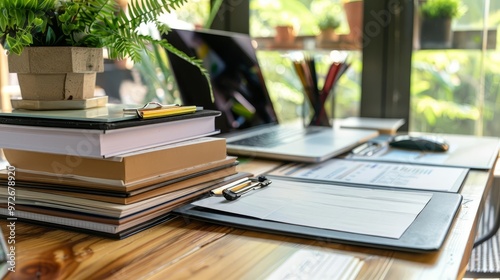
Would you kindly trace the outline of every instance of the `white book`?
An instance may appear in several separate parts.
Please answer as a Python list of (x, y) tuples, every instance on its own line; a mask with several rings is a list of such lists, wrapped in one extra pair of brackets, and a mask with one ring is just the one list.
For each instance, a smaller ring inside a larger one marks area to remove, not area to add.
[(4, 148), (71, 155), (86, 157), (110, 157), (145, 149), (192, 139), (215, 134), (219, 132), (215, 127), (215, 118), (220, 112), (205, 114), (203, 110), (192, 115), (178, 116), (174, 118), (162, 118), (162, 120), (128, 120), (121, 122), (111, 122), (107, 123), (55, 120), (36, 118), (25, 118), (21, 117), (1, 118), (0, 131), (0, 148)]

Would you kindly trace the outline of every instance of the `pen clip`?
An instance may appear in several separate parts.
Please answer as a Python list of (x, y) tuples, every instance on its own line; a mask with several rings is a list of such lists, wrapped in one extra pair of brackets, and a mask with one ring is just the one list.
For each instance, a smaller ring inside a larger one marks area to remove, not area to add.
[(180, 107), (180, 105), (178, 104), (170, 104), (164, 105), (158, 102), (147, 102), (143, 107), (135, 108), (124, 108), (122, 112), (131, 114), (129, 113), (137, 114), (138, 118), (142, 118), (143, 116), (142, 112), (145, 111), (155, 110), (172, 108), (176, 107)]
[(235, 186), (229, 187), (223, 190), (222, 193), (226, 200), (233, 201), (237, 199), (247, 192), (264, 187), (265, 187), (272, 183), (272, 181), (268, 179), (264, 176), (260, 176), (257, 178), (250, 178), (246, 181), (239, 184)]

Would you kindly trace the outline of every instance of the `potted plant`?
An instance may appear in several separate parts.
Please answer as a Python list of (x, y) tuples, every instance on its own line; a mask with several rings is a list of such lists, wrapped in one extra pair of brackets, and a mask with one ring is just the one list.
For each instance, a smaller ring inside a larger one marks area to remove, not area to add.
[(452, 31), (451, 29), (452, 19), (460, 17), (465, 12), (465, 7), (461, 4), (460, 0), (428, 0), (420, 6), (421, 19), (420, 34), (420, 48), (450, 48), (452, 45)]
[(338, 34), (336, 34), (336, 30), (340, 25), (340, 21), (336, 15), (334, 14), (329, 13), (321, 17), (318, 23), (318, 28), (320, 29), (319, 40), (322, 41), (337, 41), (338, 39)]
[(277, 11), (276, 15), (269, 22), (271, 26), (274, 26), (274, 44), (282, 46), (293, 45), (295, 41), (297, 34), (297, 29), (296, 27), (299, 20), (296, 16), (287, 12), (279, 12)]
[[(166, 40), (154, 38), (138, 31), (142, 24), (154, 23), (161, 32), (166, 32), (168, 27), (156, 21), (160, 14), (179, 7), (188, 0), (130, 0), (126, 12), (118, 6), (116, 0), (28, 0), (24, 1), (14, 0), (1, 0), (0, 5), (0, 41), (8, 53), (9, 72), (18, 73), (22, 97), (26, 101), (48, 102), (61, 101), (58, 105), (61, 109), (66, 108), (75, 109), (71, 103), (77, 100), (84, 101), (93, 99), (96, 72), (103, 71), (103, 49), (107, 50), (110, 59), (122, 59), (127, 57), (136, 62), (141, 61), (141, 51), (147, 49), (152, 44), (161, 46), (198, 67), (208, 79), (208, 74), (197, 60), (192, 59), (169, 44)], [(100, 105), (87, 102), (85, 106)]]

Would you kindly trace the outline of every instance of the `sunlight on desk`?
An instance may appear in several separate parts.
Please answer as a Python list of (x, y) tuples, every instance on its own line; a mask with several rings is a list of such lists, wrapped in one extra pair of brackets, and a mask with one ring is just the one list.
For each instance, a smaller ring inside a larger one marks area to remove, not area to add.
[(267, 278), (270, 279), (350, 279), (355, 279), (364, 263), (358, 258), (351, 256), (341, 254), (321, 252), (322, 251), (303, 249), (296, 252), (291, 256), (277, 269)]

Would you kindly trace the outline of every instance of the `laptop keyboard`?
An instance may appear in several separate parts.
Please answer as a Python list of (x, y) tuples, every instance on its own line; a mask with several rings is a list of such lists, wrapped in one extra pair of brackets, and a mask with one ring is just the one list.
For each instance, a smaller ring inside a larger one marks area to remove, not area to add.
[(300, 139), (307, 135), (319, 132), (321, 130), (307, 130), (300, 128), (288, 128), (286, 129), (282, 129), (274, 130), (260, 134), (248, 137), (248, 138), (238, 140), (230, 142), (230, 144), (246, 146), (265, 147), (272, 147), (277, 146), (281, 144), (289, 143)]

